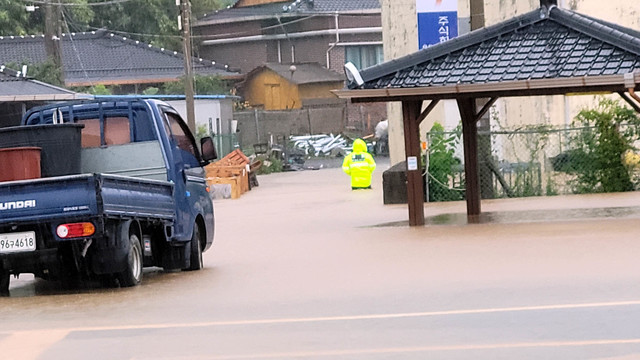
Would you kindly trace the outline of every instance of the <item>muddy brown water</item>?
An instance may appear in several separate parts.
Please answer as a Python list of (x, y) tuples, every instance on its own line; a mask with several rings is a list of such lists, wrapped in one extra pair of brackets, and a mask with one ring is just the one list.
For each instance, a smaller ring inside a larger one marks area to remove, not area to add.
[[(559, 209), (512, 211), (502, 211), (484, 212), (476, 216), (469, 216), (465, 213), (444, 213), (425, 217), (425, 226), (434, 225), (454, 225), (477, 224), (498, 224), (539, 223), (564, 221), (591, 220), (610, 218), (623, 219), (640, 218), (640, 207), (601, 207), (597, 208)], [(397, 221), (376, 225), (381, 227), (392, 226), (408, 226), (408, 221)]]

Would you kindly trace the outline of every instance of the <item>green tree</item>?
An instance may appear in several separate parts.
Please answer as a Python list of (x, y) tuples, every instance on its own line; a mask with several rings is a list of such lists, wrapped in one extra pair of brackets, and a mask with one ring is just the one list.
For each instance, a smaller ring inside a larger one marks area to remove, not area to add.
[(64, 85), (61, 80), (62, 69), (56, 66), (52, 59), (49, 59), (43, 62), (35, 64), (27, 62), (23, 62), (19, 64), (15, 63), (9, 63), (5, 66), (20, 72), (25, 64), (27, 67), (27, 77), (53, 85), (62, 87)]
[[(105, 5), (94, 5), (105, 2), (104, 0), (56, 0), (56, 2), (69, 4), (62, 6), (63, 25), (62, 32), (73, 32), (88, 31), (103, 28), (116, 32), (126, 33), (133, 38), (172, 50), (181, 51), (181, 37), (178, 28), (177, 17), (180, 11), (173, 0), (131, 0), (119, 3), (109, 3)], [(45, 24), (45, 11), (44, 6), (36, 4), (37, 8), (32, 12), (26, 11), (26, 6), (31, 4), (26, 0), (0, 0), (0, 36), (36, 34), (44, 34)], [(235, 3), (233, 0), (191, 0), (193, 20), (206, 14)]]
[(157, 95), (159, 92), (159, 88), (155, 87), (148, 87), (141, 93), (144, 95)]
[(85, 6), (63, 6), (63, 32), (72, 32), (89, 30), (89, 25), (95, 16), (93, 9), (95, 7), (87, 5), (94, 1), (83, 0), (66, 0), (66, 2), (72, 2), (75, 4), (88, 4)]
[(26, 35), (35, 32), (31, 32), (36, 28), (37, 28), (34, 13), (28, 12), (26, 9), (26, 4), (20, 1), (12, 0), (0, 0), (0, 36), (19, 35)]
[(626, 151), (633, 149), (632, 142), (637, 139), (640, 119), (635, 112), (610, 99), (602, 98), (595, 109), (583, 109), (574, 120), (574, 126), (582, 127), (580, 131), (571, 141), (577, 146), (571, 153), (571, 161), (575, 163), (568, 167), (577, 177), (574, 186), (574, 191), (578, 193), (630, 191), (634, 188), (629, 170), (623, 162), (623, 157)]
[(237, 0), (192, 0), (192, 15), (196, 18), (200, 18), (207, 14), (212, 12), (216, 10), (225, 8), (230, 5), (234, 4)]
[[(178, 9), (173, 0), (131, 0), (126, 2), (112, 4), (107, 6), (93, 6), (94, 17), (88, 25), (93, 28), (105, 28), (113, 31), (126, 32), (137, 39), (174, 50), (180, 50), (180, 39), (177, 21)], [(91, 0), (91, 2), (98, 2), (103, 0)]]
[[(204, 76), (195, 74), (194, 89), (196, 94), (205, 95), (212, 95), (229, 94), (232, 86), (230, 82), (218, 76)], [(179, 82), (169, 82), (164, 84), (164, 94), (184, 94), (184, 77), (181, 77)]]
[(84, 87), (72, 87), (71, 90), (77, 92), (81, 93), (85, 93), (93, 95), (113, 95), (113, 92), (111, 88), (106, 86), (102, 84), (97, 84), (99, 85)]
[(112, 91), (104, 85), (102, 84), (98, 84), (88, 89), (88, 93), (92, 94), (93, 95), (112, 95)]

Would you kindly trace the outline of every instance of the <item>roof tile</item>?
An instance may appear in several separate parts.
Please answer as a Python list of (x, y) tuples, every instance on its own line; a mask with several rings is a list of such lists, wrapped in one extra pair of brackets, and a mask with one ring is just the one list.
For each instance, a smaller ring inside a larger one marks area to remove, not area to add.
[(244, 18), (260, 16), (278, 16), (314, 14), (321, 13), (352, 12), (366, 10), (381, 10), (380, 0), (314, 0), (312, 5), (307, 1), (294, 2), (290, 0), (286, 1), (243, 7), (233, 7), (213, 12), (196, 21), (195, 25), (198, 26), (204, 23), (220, 20), (225, 20), (227, 21), (235, 19), (242, 22)]
[[(69, 83), (100, 83), (106, 81), (113, 82), (129, 80), (136, 80), (140, 82), (151, 81), (161, 79), (176, 79), (184, 74), (184, 60), (182, 54), (152, 46), (144, 43), (111, 34), (106, 31), (89, 32), (62, 36), (62, 53), (65, 81)], [(0, 37), (0, 64), (14, 62), (19, 63), (26, 60), (35, 63), (45, 62), (46, 58), (43, 36), (8, 37)], [(233, 76), (238, 74), (228, 70), (221, 64), (214, 64), (210, 61), (194, 58), (194, 69), (196, 73), (203, 75), (214, 75)]]
[[(486, 31), (484, 39), (480, 37), (481, 32), (475, 32), (467, 35), (468, 39), (473, 33), (476, 42), (465, 42), (463, 37), (426, 49), (418, 54), (425, 59), (420, 63), (418, 55), (414, 55), (413, 64), (407, 68), (396, 68), (395, 74), (383, 77), (372, 83), (368, 82), (365, 75), (365, 87), (398, 87), (419, 85), (424, 86), (434, 86), (455, 83), (478, 83), (559, 77), (592, 76), (625, 72), (640, 68), (640, 52), (634, 53), (624, 49), (619, 44), (606, 42), (600, 39), (573, 28), (562, 21), (556, 21), (550, 18), (540, 19), (533, 14), (529, 23), (523, 21), (520, 27), (515, 30), (498, 33)], [(442, 54), (435, 58), (430, 58), (430, 53)], [(451, 46), (453, 50), (445, 51), (446, 46)], [(609, 28), (603, 25), (603, 31)]]

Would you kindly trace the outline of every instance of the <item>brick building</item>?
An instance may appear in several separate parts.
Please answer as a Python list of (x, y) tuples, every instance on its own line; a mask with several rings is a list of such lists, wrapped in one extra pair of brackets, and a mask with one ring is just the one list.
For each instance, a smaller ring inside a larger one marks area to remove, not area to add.
[[(343, 75), (345, 62), (353, 62), (360, 70), (383, 62), (380, 0), (297, 0), (293, 1), (261, 0), (239, 0), (232, 7), (206, 15), (194, 23), (194, 34), (201, 39), (198, 46), (199, 57), (214, 58), (219, 62), (232, 64), (246, 74), (269, 63), (315, 63)], [(378, 104), (345, 104), (345, 125), (367, 133), (381, 120), (386, 119), (386, 109)]]

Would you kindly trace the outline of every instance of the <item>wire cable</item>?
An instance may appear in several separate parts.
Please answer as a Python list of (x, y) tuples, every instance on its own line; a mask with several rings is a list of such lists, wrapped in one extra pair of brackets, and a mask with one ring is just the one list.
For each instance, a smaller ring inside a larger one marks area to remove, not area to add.
[[(78, 50), (73, 39), (73, 36), (69, 36), (72, 45), (73, 51), (81, 67), (81, 69), (85, 78), (89, 83), (91, 88), (94, 88), (94, 83), (90, 80), (81, 58)], [(70, 30), (63, 10), (61, 14), (63, 22), (69, 33), (70, 33)], [(64, 71), (64, 66), (62, 70), (60, 71)]]

